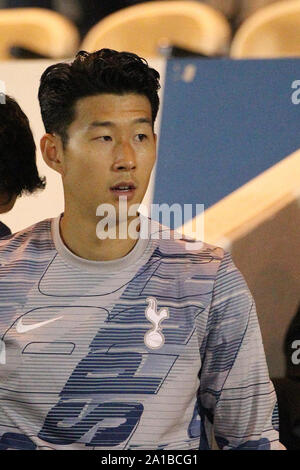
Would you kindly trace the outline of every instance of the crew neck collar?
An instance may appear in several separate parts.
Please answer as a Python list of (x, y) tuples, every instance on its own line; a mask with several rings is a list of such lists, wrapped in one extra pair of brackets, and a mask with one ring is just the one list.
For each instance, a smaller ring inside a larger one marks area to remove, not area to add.
[[(60, 234), (60, 221), (63, 215), (63, 213), (51, 220), (51, 231), (54, 244), (57, 251), (62, 258), (69, 264), (82, 270), (107, 273), (112, 272), (117, 272), (127, 268), (137, 262), (142, 256), (144, 254), (149, 243), (150, 238), (139, 238), (132, 250), (126, 255), (124, 257), (108, 261), (95, 261), (82, 258), (74, 254), (64, 243)], [(148, 224), (149, 220), (140, 214), (141, 229), (143, 224)]]

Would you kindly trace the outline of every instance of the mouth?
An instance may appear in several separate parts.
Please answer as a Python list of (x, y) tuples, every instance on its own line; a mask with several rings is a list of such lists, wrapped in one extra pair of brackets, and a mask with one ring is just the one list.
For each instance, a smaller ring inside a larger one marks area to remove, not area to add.
[(136, 189), (136, 185), (132, 182), (120, 182), (110, 188), (112, 192), (116, 197), (125, 196), (129, 199), (131, 199), (134, 195)]

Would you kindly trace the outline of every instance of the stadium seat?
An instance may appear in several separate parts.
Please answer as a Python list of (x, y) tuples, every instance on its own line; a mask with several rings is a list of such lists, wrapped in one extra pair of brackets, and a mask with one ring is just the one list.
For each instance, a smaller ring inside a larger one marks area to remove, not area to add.
[(60, 58), (72, 56), (77, 49), (79, 44), (79, 34), (75, 25), (63, 16), (53, 11), (39, 8), (16, 8), (12, 9), (0, 9), (0, 60), (7, 60), (12, 59), (11, 47), (20, 47), (49, 58)]
[(266, 58), (289, 57), (295, 57), (300, 56), (300, 0), (292, 0), (288, 1), (281, 1), (267, 6), (258, 10), (242, 24), (236, 33), (233, 39), (230, 51), (230, 56), (237, 59), (248, 58)]
[(211, 7), (195, 1), (154, 1), (125, 8), (108, 16), (93, 26), (84, 39), (81, 48), (90, 52), (106, 47), (122, 51), (129, 51), (145, 57), (155, 57), (159, 55), (159, 46), (167, 43), (207, 55), (214, 55), (228, 53), (231, 31), (228, 21), (222, 14)]

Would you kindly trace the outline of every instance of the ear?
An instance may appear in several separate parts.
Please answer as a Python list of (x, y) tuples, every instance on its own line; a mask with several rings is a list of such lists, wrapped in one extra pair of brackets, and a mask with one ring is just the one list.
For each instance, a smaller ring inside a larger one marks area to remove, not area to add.
[(64, 155), (62, 143), (60, 138), (61, 137), (47, 133), (41, 138), (40, 144), (41, 152), (44, 160), (47, 165), (59, 173), (63, 176), (64, 174)]
[(157, 135), (158, 134), (154, 133), (155, 150), (155, 162), (157, 158)]

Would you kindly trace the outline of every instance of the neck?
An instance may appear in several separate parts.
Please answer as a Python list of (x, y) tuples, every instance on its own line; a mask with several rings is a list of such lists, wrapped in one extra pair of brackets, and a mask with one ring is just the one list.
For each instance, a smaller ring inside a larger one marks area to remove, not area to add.
[[(98, 239), (96, 232), (96, 227), (99, 221), (99, 217), (90, 219), (89, 217), (84, 218), (80, 215), (76, 214), (69, 214), (66, 210), (60, 221), (60, 235), (65, 245), (76, 255), (87, 260), (100, 261), (108, 261), (124, 257), (134, 248), (138, 240), (130, 238), (119, 238), (120, 230), (120, 226), (118, 222), (115, 227), (117, 238)], [(128, 226), (133, 217), (126, 224), (122, 229), (123, 233), (125, 228), (127, 233)]]

